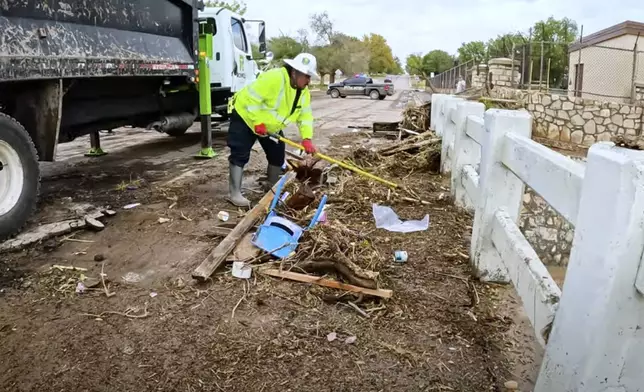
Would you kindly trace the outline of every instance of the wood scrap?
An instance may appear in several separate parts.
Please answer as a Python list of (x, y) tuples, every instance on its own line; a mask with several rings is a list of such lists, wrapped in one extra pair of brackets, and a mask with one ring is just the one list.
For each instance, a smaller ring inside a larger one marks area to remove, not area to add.
[(97, 211), (84, 216), (86, 217), (72, 219), (41, 225), (19, 235), (0, 244), (0, 252), (9, 251), (18, 251), (23, 249), (28, 246), (38, 243), (52, 237), (56, 237), (78, 230), (83, 229), (88, 227), (88, 220), (95, 220), (104, 217), (103, 212)]
[(282, 271), (278, 269), (259, 269), (258, 272), (265, 275), (291, 280), (304, 283), (310, 283), (325, 287), (333, 288), (347, 291), (385, 298), (391, 298), (393, 294), (392, 290), (380, 289), (370, 289), (353, 285), (347, 284), (332, 280), (309, 275), (286, 271)]
[(373, 280), (364, 278), (359, 276), (346, 265), (333, 260), (319, 260), (317, 261), (311, 261), (297, 264), (297, 267), (302, 270), (309, 273), (332, 272), (338, 273), (350, 283), (355, 285), (372, 289), (377, 289), (377, 283)]
[[(206, 281), (225, 260), (243, 238), (243, 237), (255, 224), (258, 220), (266, 214), (275, 193), (277, 184), (270, 191), (266, 193), (262, 199), (247, 213), (239, 223), (224, 239), (206, 258), (192, 274), (193, 278), (200, 281)], [(295, 172), (290, 172), (285, 174), (286, 178), (286, 184), (290, 183), (295, 177)]]
[(401, 152), (406, 152), (415, 149), (419, 149), (422, 147), (440, 143), (441, 139), (439, 138), (434, 138), (425, 140), (415, 143), (401, 145), (394, 149), (382, 152), (383, 151), (379, 151), (380, 154), (384, 156), (389, 156), (397, 154)]
[(244, 235), (242, 239), (233, 250), (232, 254), (228, 256), (226, 260), (229, 262), (236, 261), (247, 261), (252, 260), (259, 256), (262, 250), (252, 244), (254, 233), (250, 232)]

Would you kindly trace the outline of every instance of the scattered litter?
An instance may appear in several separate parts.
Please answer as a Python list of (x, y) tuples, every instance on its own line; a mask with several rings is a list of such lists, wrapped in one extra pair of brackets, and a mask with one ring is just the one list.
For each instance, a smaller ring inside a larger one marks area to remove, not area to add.
[(356, 342), (357, 341), (357, 337), (355, 336), (350, 336), (345, 339), (345, 344), (352, 344)]
[(406, 263), (408, 259), (408, 253), (405, 251), (395, 251), (394, 254), (394, 261), (398, 263)]
[(427, 215), (421, 220), (415, 220), (401, 221), (397, 214), (390, 207), (378, 205), (374, 203), (372, 206), (373, 215), (375, 219), (376, 227), (384, 229), (392, 232), (407, 233), (426, 230), (429, 228), (429, 215)]
[(151, 298), (153, 298), (157, 297), (158, 293), (156, 292), (152, 292), (149, 294)]
[(117, 214), (116, 211), (111, 210), (107, 209), (107, 210), (102, 211), (106, 216), (111, 217), (115, 216)]
[(505, 382), (504, 385), (507, 390), (518, 390), (518, 382), (510, 380)]
[(77, 286), (76, 287), (75, 292), (78, 294), (84, 293), (86, 289), (85, 284), (84, 286), (83, 282), (78, 282)]
[(121, 278), (126, 282), (129, 283), (137, 283), (142, 281), (142, 276), (139, 274), (131, 272), (129, 272)]
[(62, 271), (66, 270), (73, 271), (85, 272), (88, 270), (85, 268), (77, 267), (73, 266), (55, 265), (54, 265), (50, 268), (52, 269), (56, 269)]
[(131, 203), (133, 204), (129, 204), (123, 207), (123, 209), (132, 209), (137, 207), (141, 205), (141, 203)]
[(252, 269), (251, 267), (242, 261), (235, 261), (234, 263), (233, 261), (232, 275), (237, 278), (244, 279), (248, 279), (251, 277)]
[(161, 224), (167, 223), (171, 221), (170, 220), (169, 218), (160, 217), (158, 220), (158, 223)]
[(353, 146), (349, 145), (343, 145), (342, 148), (345, 149), (349, 149)]
[(217, 215), (218, 219), (224, 222), (226, 222), (229, 220), (230, 214), (226, 211), (219, 211)]
[(336, 340), (337, 338), (337, 334), (336, 332), (332, 332), (327, 335), (327, 340), (330, 342), (332, 342)]
[(105, 229), (105, 225), (96, 219), (90, 216), (85, 216), (85, 221), (88, 227), (98, 231)]

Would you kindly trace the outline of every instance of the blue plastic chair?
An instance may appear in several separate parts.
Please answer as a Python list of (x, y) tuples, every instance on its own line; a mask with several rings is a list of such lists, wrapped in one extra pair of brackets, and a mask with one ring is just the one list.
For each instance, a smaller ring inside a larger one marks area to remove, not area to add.
[(276, 208), (286, 180), (286, 176), (283, 176), (277, 184), (276, 191), (270, 206), (269, 212), (265, 220), (256, 232), (251, 242), (259, 248), (281, 259), (288, 257), (297, 248), (299, 240), (303, 234), (305, 230), (309, 230), (316, 225), (323, 211), (327, 199), (327, 195), (323, 196), (315, 214), (306, 229), (283, 217), (277, 215)]

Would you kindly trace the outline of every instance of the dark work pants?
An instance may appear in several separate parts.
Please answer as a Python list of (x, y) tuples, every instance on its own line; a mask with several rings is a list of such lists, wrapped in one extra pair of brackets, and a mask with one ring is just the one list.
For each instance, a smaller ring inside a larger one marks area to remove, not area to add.
[[(249, 128), (241, 117), (234, 111), (230, 117), (230, 123), (228, 133), (227, 144), (230, 149), (229, 162), (234, 165), (244, 167), (248, 162), (250, 158), (250, 152), (256, 140), (258, 140), (264, 151), (269, 165), (281, 167), (284, 163), (285, 159), (285, 146), (283, 142), (277, 142), (267, 137), (261, 137), (257, 135)], [(280, 135), (284, 134), (280, 131)]]

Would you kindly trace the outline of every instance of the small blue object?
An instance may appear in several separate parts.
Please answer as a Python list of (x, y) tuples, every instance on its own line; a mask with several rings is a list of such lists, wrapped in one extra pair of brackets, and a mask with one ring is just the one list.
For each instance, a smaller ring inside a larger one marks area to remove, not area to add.
[(276, 210), (277, 204), (280, 200), (280, 196), (286, 180), (284, 175), (278, 183), (276, 189), (275, 194), (271, 203), (267, 217), (263, 224), (259, 227), (252, 240), (253, 245), (279, 258), (283, 259), (287, 257), (297, 248), (298, 242), (305, 230), (309, 230), (314, 227), (317, 223), (323, 211), (327, 198), (326, 194), (323, 196), (316, 212), (309, 225), (305, 229), (285, 218), (278, 216)]
[(395, 251), (394, 254), (394, 261), (399, 263), (403, 263), (407, 262), (408, 258), (408, 253), (405, 251)]

